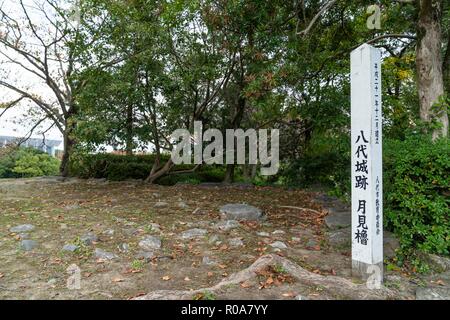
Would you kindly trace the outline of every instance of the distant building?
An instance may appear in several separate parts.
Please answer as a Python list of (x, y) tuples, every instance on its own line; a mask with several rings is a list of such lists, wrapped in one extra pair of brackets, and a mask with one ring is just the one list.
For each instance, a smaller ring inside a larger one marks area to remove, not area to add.
[[(51, 156), (55, 157), (56, 153), (56, 148), (61, 145), (62, 141), (60, 140), (54, 140), (35, 138), (30, 138), (25, 141), (21, 143), (21, 146), (26, 147), (30, 147), (45, 152)], [(9, 144), (16, 143), (22, 139), (18, 137), (8, 136), (0, 136), (0, 148), (4, 147)]]

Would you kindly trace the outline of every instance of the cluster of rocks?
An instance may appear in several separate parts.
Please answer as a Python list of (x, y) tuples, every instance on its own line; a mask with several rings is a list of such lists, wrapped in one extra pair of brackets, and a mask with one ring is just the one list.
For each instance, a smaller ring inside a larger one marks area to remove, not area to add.
[(24, 225), (19, 225), (11, 228), (8, 230), (12, 233), (17, 234), (18, 239), (21, 240), (20, 245), (20, 249), (24, 251), (31, 251), (37, 247), (38, 243), (34, 240), (28, 239), (30, 238), (29, 233), (35, 229), (35, 226), (31, 224), (22, 224)]

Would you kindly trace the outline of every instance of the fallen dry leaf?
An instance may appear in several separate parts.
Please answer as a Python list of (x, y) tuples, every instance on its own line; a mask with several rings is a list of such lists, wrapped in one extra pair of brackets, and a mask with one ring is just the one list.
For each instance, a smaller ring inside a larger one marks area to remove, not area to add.
[(249, 281), (245, 281), (241, 283), (240, 282), (240, 286), (243, 288), (248, 288), (252, 287), (252, 285)]
[(167, 276), (163, 276), (162, 279), (162, 280), (167, 281), (168, 281), (172, 278), (170, 276), (166, 275)]
[(118, 277), (116, 277), (111, 280), (116, 283), (121, 282), (125, 281), (123, 280), (125, 279)]
[(188, 277), (186, 277), (185, 276), (184, 281), (190, 281), (192, 280)]

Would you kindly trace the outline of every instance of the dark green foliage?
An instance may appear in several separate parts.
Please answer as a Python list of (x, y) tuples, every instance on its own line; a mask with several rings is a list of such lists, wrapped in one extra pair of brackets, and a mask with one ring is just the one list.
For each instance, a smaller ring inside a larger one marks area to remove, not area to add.
[(0, 157), (0, 178), (15, 178), (30, 177), (54, 175), (58, 174), (59, 160), (41, 151), (30, 148), (14, 148)]
[(403, 141), (385, 141), (384, 165), (385, 223), (388, 228), (394, 231), (401, 241), (402, 248), (405, 253), (414, 249), (430, 253), (435, 253), (449, 256), (450, 250), (450, 169), (450, 147), (449, 140), (443, 139), (433, 143), (429, 138), (421, 136), (412, 136)]
[[(155, 159), (155, 155), (126, 155), (106, 154), (103, 153), (99, 154), (79, 154), (73, 156), (71, 164), (71, 175), (83, 178), (105, 178), (109, 180), (118, 181), (130, 179), (146, 179), (152, 168)], [(155, 182), (164, 185), (173, 185), (177, 183), (188, 183), (195, 184), (203, 182), (218, 182), (223, 180), (224, 174), (224, 168), (213, 166), (205, 166), (192, 173), (186, 173), (178, 174), (173, 172), (193, 169), (194, 165), (178, 165), (173, 168), (170, 174), (162, 177)], [(163, 155), (161, 161), (164, 162), (168, 160), (169, 155)]]
[(78, 154), (73, 156), (71, 163), (70, 174), (81, 178), (106, 178), (109, 180), (117, 180), (115, 181), (130, 179), (145, 179), (149, 173), (153, 165), (155, 159), (155, 155), (128, 155), (102, 154)]
[(281, 173), (283, 183), (292, 186), (308, 187), (319, 184), (331, 188), (334, 194), (348, 200), (350, 196), (350, 146), (349, 139), (346, 135), (319, 134), (312, 137), (310, 144), (303, 154), (297, 159), (289, 163), (284, 164), (284, 168)]

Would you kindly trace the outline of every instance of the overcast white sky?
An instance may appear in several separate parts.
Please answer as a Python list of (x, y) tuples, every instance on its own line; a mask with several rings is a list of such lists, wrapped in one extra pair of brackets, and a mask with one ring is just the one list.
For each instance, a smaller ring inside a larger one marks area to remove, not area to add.
[[(27, 134), (34, 124), (36, 120), (27, 115), (30, 107), (29, 103), (27, 104), (21, 104), (11, 109), (7, 110), (5, 114), (0, 118), (0, 135), (23, 137)], [(52, 94), (46, 87), (37, 77), (30, 75), (30, 73), (12, 64), (3, 64), (0, 64), (0, 77), (9, 82), (16, 84), (22, 88), (29, 87), (33, 93), (43, 96), (48, 100), (54, 100)], [(21, 17), (22, 10), (18, 1), (12, 0), (0, 0), (0, 4), (5, 11), (15, 18)], [(38, 11), (33, 9), (40, 0), (25, 0), (24, 2), (33, 21), (39, 21)], [(0, 102), (6, 102), (18, 97), (13, 92), (0, 86)], [(46, 139), (53, 139), (62, 140), (62, 136), (58, 129), (54, 127), (46, 133)], [(46, 122), (40, 127), (42, 131), (48, 128), (52, 122)], [(42, 133), (41, 135), (38, 129), (32, 137), (42, 138)], [(32, 46), (35, 40), (31, 39), (25, 41)], [(1, 108), (0, 113), (4, 110)], [(2, 27), (0, 24), (0, 31)]]

